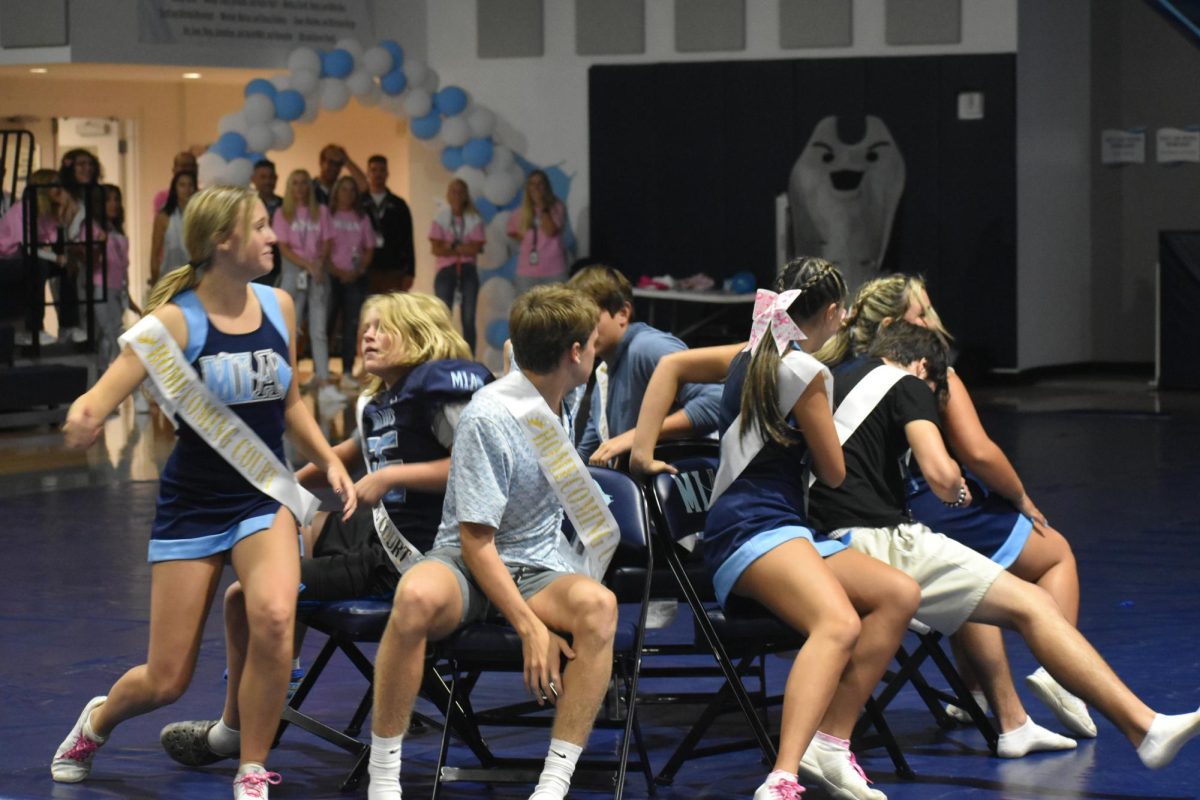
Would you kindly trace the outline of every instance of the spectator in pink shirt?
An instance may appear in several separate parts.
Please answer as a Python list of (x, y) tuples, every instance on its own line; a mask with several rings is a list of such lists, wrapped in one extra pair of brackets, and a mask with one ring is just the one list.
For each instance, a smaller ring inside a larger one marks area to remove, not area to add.
[(461, 315), (463, 336), (473, 355), (476, 345), (476, 304), (479, 288), (479, 280), (476, 261), (486, 239), (484, 224), (471, 199), (467, 184), (462, 179), (453, 179), (447, 189), (448, 207), (442, 210), (431, 224), (429, 236), (433, 253), (436, 257), (437, 272), (434, 281), (434, 292), (453, 312), (455, 290), (461, 292)]
[[(64, 252), (65, 221), (74, 216), (77, 205), (65, 190), (57, 186), (36, 191), (37, 217), (37, 242), (44, 246), (38, 247), (35, 272), (29, 273), (24, 262), (22, 250), (25, 221), (23, 204), (19, 199), (9, 208), (0, 221), (0, 289), (6, 292), (12, 287), (19, 287), (21, 301), (27, 310), (26, 329), (16, 333), (16, 345), (29, 346), (34, 335), (38, 336), (41, 345), (53, 344), (55, 338), (42, 330), (44, 311), (44, 289), (46, 281), (54, 271), (60, 269), (66, 260)], [(29, 186), (44, 186), (57, 183), (59, 177), (56, 170), (40, 169), (32, 174), (28, 182)]]
[(106, 254), (105, 270), (96, 270), (93, 276), (93, 287), (95, 303), (97, 350), (97, 366), (102, 373), (120, 352), (119, 336), (122, 332), (124, 311), (128, 308), (127, 275), (129, 260), (129, 244), (124, 232), (124, 211), (121, 190), (117, 185), (108, 184), (103, 186), (105, 193), (105, 209), (104, 230)]
[(370, 219), (361, 209), (358, 185), (352, 176), (343, 176), (336, 181), (330, 198), (331, 224), (333, 235), (330, 255), (331, 295), (330, 322), (334, 322), (340, 311), (341, 319), (342, 388), (348, 390), (356, 389), (357, 385), (352, 377), (357, 345), (358, 317), (367, 293), (366, 273), (374, 256), (375, 234)]
[(329, 361), (327, 327), (329, 283), (326, 266), (329, 258), (333, 233), (328, 209), (317, 202), (311, 177), (306, 170), (298, 169), (289, 175), (282, 205), (274, 216), (273, 225), (282, 257), (281, 287), (294, 298), (298, 326), (305, 319), (311, 345), (314, 368), (314, 380), (323, 387), (317, 395), (322, 405), (331, 406), (346, 400), (335, 387), (325, 385), (329, 379)]
[(520, 243), (515, 284), (518, 295), (535, 285), (565, 280), (566, 274), (566, 253), (562, 235), (565, 224), (565, 207), (555, 196), (545, 173), (535, 169), (527, 178), (522, 207), (511, 216), (507, 228), (508, 235)]
[[(196, 157), (191, 151), (181, 151), (175, 155), (173, 163), (172, 176), (184, 172), (197, 173), (198, 169)], [(153, 205), (155, 216), (162, 211), (167, 201), (169, 189), (162, 189), (154, 195)]]

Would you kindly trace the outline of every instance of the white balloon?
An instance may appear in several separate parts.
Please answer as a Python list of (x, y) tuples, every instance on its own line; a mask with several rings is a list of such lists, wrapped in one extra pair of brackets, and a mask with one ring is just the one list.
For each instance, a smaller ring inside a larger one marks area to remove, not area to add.
[(320, 74), (321, 66), (321, 60), (319, 55), (316, 50), (308, 47), (300, 47), (290, 53), (287, 60), (287, 65), (290, 71), (294, 72), (302, 70)]
[(291, 88), (290, 77), (287, 73), (282, 73), (272, 77), (269, 79), (272, 84), (279, 92)]
[(416, 88), (407, 92), (403, 104), (405, 112), (412, 118), (418, 118), (426, 116), (430, 111), (432, 107), (432, 96), (428, 91), (422, 88)]
[(515, 197), (521, 185), (521, 181), (515, 177), (511, 171), (500, 171), (486, 177), (484, 187), (484, 195), (489, 201), (498, 206), (506, 205)]
[(506, 146), (501, 144), (495, 144), (493, 148), (493, 153), (491, 162), (487, 165), (487, 171), (489, 175), (507, 171), (515, 164), (515, 157), (512, 150)]
[(244, 136), (250, 127), (248, 122), (242, 112), (238, 111), (227, 114), (221, 117), (218, 124), (218, 133), (223, 134), (231, 131), (239, 133)]
[(444, 118), (441, 125), (440, 134), (442, 142), (448, 146), (460, 147), (468, 142), (470, 138), (469, 125), (462, 115), (458, 115)]
[(357, 98), (359, 103), (364, 106), (374, 106), (378, 105), (384, 96), (382, 91), (376, 83), (372, 82), (369, 90)]
[(375, 46), (365, 51), (361, 60), (362, 67), (372, 76), (381, 77), (392, 70), (394, 61), (391, 53), (383, 47)]
[(318, 87), (320, 78), (318, 71), (304, 70), (294, 70), (289, 77), (289, 81), (291, 88), (306, 96), (312, 94)]
[(245, 136), (247, 152), (264, 152), (272, 147), (275, 137), (269, 123), (259, 123), (251, 127)]
[(466, 111), (466, 116), (472, 137), (483, 138), (490, 136), (494, 130), (496, 119), (494, 112), (484, 107), (474, 106)]
[[(480, 266), (487, 268), (495, 268), (504, 264), (510, 256), (511, 239), (507, 234), (506, 228), (508, 212), (502, 212), (495, 216), (486, 229), (486, 241), (484, 249), (478, 258)], [(498, 226), (495, 222), (502, 214), (506, 216), (503, 223)]]
[(440, 86), (440, 78), (437, 72), (432, 67), (428, 67), (424, 79), (419, 84), (426, 89), (432, 94), (437, 92)]
[(238, 158), (230, 162), (223, 171), (221, 183), (234, 186), (245, 186), (249, 183), (253, 173), (253, 164), (249, 159), (243, 158)]
[(423, 62), (411, 59), (406, 59), (402, 68), (406, 78), (408, 86), (414, 88), (422, 86), (428, 70), (427, 65)]
[(245, 98), (242, 113), (250, 126), (266, 123), (275, 118), (275, 110), (273, 100), (265, 94), (257, 93)]
[(278, 119), (268, 123), (273, 137), (273, 143), (270, 149), (277, 150), (284, 150), (288, 148), (293, 144), (295, 136), (292, 126), (286, 121)]
[(319, 103), (306, 100), (305, 111), (297, 121), (304, 123), (311, 123), (317, 118), (320, 108)]
[(463, 166), (454, 172), (454, 176), (465, 182), (472, 197), (478, 197), (483, 193), (486, 176), (481, 169), (469, 166)]
[(348, 103), (350, 96), (350, 91), (345, 81), (340, 79), (328, 78), (321, 81), (320, 94), (320, 104), (325, 110), (336, 111), (341, 110)]
[(389, 95), (383, 94), (379, 102), (380, 107), (385, 111), (397, 117), (401, 117), (406, 115), (405, 105), (404, 104), (408, 94), (394, 95)]
[(364, 70), (360, 68), (351, 73), (345, 80), (347, 86), (354, 95), (360, 97), (369, 93), (372, 87), (376, 85), (372, 76)]
[(335, 44), (335, 49), (343, 49), (350, 53), (354, 60), (357, 66), (361, 61), (364, 54), (364, 49), (362, 45), (358, 40), (351, 38), (343, 38), (337, 40)]
[(197, 175), (199, 183), (205, 187), (213, 185), (216, 180), (225, 170), (227, 163), (225, 159), (217, 153), (209, 151), (204, 153), (197, 158)]
[(477, 331), (486, 332), (488, 324), (496, 320), (507, 319), (516, 295), (515, 287), (511, 281), (505, 278), (497, 276), (487, 280), (480, 285), (477, 301)]

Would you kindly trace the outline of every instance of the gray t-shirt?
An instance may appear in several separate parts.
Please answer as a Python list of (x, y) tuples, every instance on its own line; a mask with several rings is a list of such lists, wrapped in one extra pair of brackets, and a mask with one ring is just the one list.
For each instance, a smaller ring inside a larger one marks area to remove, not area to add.
[[(475, 394), (460, 417), (455, 435), (442, 519), (433, 547), (461, 546), (459, 524), (464, 521), (496, 528), (495, 543), (502, 561), (509, 566), (527, 566), (565, 572), (572, 571), (571, 565), (559, 554), (559, 543), (564, 514), (562, 506), (542, 472), (531, 444), (515, 418), (485, 387)], [(569, 432), (571, 426), (564, 419), (564, 425)]]

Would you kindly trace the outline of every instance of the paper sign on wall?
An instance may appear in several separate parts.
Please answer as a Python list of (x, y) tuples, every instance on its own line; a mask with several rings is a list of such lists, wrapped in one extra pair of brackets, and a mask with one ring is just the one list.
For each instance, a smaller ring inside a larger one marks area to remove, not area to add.
[(1138, 128), (1129, 130), (1115, 129), (1103, 129), (1101, 139), (1101, 161), (1105, 164), (1145, 163), (1145, 129)]
[(171, 44), (203, 44), (224, 43), (253, 47), (262, 45), (332, 47), (336, 40), (344, 37), (368, 39), (373, 29), (370, 8), (366, 0), (138, 0), (139, 33), (141, 42)]
[(1200, 129), (1161, 128), (1157, 129), (1156, 158), (1158, 163), (1200, 162)]

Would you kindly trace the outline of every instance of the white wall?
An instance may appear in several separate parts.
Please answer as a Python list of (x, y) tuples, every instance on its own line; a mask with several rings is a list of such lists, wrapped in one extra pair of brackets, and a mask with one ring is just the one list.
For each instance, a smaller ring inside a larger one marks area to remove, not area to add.
[(1017, 264), (1018, 369), (1092, 360), (1091, 255), (1091, 71), (1090, 0), (1020, 0), (1017, 70)]
[[(561, 166), (573, 179), (567, 208), (579, 240), (579, 253), (588, 252), (587, 204), (589, 192), (587, 68), (594, 64), (621, 64), (678, 61), (714, 61), (1014, 52), (1017, 44), (1017, 0), (962, 0), (963, 39), (959, 45), (890, 46), (885, 43), (885, 6), (883, 0), (854, 0), (852, 47), (813, 49), (784, 49), (779, 46), (778, 0), (747, 0), (746, 50), (734, 52), (676, 53), (674, 46), (674, 3), (667, 0), (646, 1), (646, 50), (645, 54), (595, 57), (575, 55), (575, 4), (566, 0), (544, 1), (545, 54), (540, 58), (480, 59), (476, 57), (475, 0), (432, 0), (426, 5), (429, 61), (438, 71), (444, 85), (451, 83), (465, 87), (477, 101), (495, 110), (501, 119), (500, 137), (535, 163)], [(445, 181), (427, 187), (414, 184), (413, 191), (441, 197)], [(699, 90), (695, 102), (708, 102)]]

